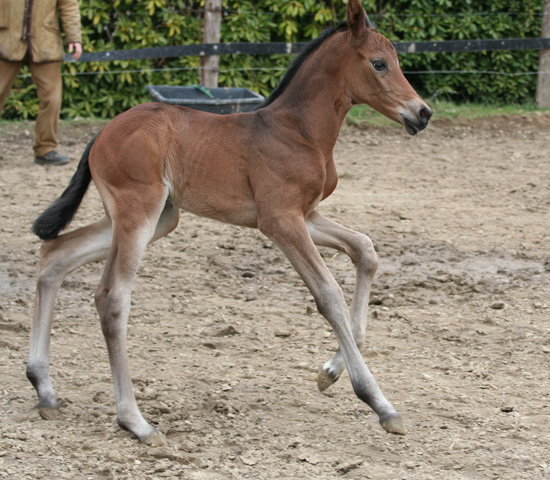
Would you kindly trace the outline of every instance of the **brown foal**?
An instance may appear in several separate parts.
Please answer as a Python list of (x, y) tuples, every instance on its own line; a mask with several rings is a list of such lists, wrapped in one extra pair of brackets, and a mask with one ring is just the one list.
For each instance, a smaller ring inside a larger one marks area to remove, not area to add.
[[(164, 437), (143, 418), (135, 401), (126, 350), (126, 335), (132, 284), (147, 245), (177, 228), (180, 209), (227, 223), (259, 229), (282, 250), (310, 290), (320, 312), (332, 326), (340, 349), (319, 371), (318, 384), (322, 391), (335, 382), (346, 367), (356, 394), (376, 412), (385, 431), (398, 434), (406, 433), (400, 416), (384, 396), (364, 361), (359, 349), (364, 343), (370, 287), (377, 267), (377, 257), (370, 239), (322, 216), (315, 209), (337, 186), (337, 175), (332, 153), (343, 120), (353, 104), (365, 103), (404, 126), (411, 135), (427, 127), (432, 111), (403, 77), (393, 45), (372, 26), (359, 0), (348, 0), (347, 22), (319, 36), (296, 60), (280, 84), (263, 106), (253, 112), (222, 116), (159, 103), (141, 104), (117, 116), (90, 142), (66, 191), (35, 222), (34, 231), (43, 241), (39, 263), (36, 303), (27, 374), (38, 394), (40, 414), (49, 419), (58, 413), (58, 403), (49, 375), (49, 345), (55, 299), (64, 278), (76, 268), (89, 262), (107, 259), (95, 297), (113, 375), (119, 425), (135, 434), (140, 441), (153, 444), (164, 443)], [(334, 248), (350, 256), (356, 267), (356, 289), (349, 309), (342, 292), (323, 261), (315, 245)], [(105, 214), (99, 221), (59, 236), (75, 213), (92, 178), (104, 202)]]

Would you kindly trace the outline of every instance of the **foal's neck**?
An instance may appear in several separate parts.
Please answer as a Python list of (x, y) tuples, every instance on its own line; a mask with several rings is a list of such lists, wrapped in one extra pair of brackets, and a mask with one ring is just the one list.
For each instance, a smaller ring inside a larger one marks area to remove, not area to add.
[(284, 117), (284, 123), (292, 123), (294, 127), (307, 141), (315, 144), (325, 155), (329, 156), (334, 148), (341, 126), (352, 105), (351, 99), (347, 93), (346, 70), (347, 53), (349, 49), (344, 34), (336, 34), (319, 47), (302, 65), (287, 88), (272, 105), (274, 115)]

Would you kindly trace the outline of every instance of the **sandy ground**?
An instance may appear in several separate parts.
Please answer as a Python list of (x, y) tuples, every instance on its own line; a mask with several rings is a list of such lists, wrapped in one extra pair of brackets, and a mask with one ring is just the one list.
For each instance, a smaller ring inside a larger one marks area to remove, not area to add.
[[(474, 121), (436, 122), (416, 139), (397, 128), (361, 131), (345, 127), (335, 152), (341, 181), (335, 193), (319, 207), (322, 213), (373, 238), (380, 258), (364, 356), (386, 395), (403, 415), (408, 434), (404, 437), (385, 434), (375, 414), (354, 396), (347, 374), (323, 394), (316, 389), (316, 369), (335, 352), (335, 340), (302, 283), (281, 253), (257, 231), (237, 228), (183, 214), (177, 231), (149, 247), (134, 292), (128, 340), (136, 392), (142, 411), (169, 439), (168, 447), (146, 447), (117, 427), (110, 369), (92, 298), (102, 265), (83, 267), (68, 278), (59, 297), (52, 341), (52, 378), (62, 404), (62, 414), (54, 421), (41, 420), (36, 409), (36, 394), (24, 376), (33, 306), (39, 242), (29, 229), (33, 219), (64, 189), (76, 166), (42, 167), (32, 164), (32, 123), (0, 124), (0, 478), (19, 479), (390, 479), (550, 479), (550, 115), (531, 115)], [(61, 151), (77, 159), (99, 124), (81, 121), (61, 125)], [(322, 249), (326, 261), (349, 298), (354, 284), (354, 268), (346, 256)], [(92, 188), (72, 226), (82, 225), (98, 217), (102, 205)]]

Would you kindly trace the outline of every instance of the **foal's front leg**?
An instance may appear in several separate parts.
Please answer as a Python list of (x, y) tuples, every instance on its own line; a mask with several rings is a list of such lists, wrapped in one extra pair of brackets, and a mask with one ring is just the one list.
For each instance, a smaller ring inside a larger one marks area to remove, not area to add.
[[(355, 341), (359, 349), (364, 345), (366, 333), (368, 308), (370, 292), (374, 275), (378, 265), (377, 255), (374, 249), (372, 242), (366, 235), (356, 232), (328, 219), (315, 211), (306, 220), (309, 231), (313, 241), (317, 245), (336, 249), (348, 255), (356, 267), (356, 283), (351, 308), (351, 327)], [(319, 368), (317, 380), (319, 389), (323, 391), (336, 382), (345, 368), (345, 362), (340, 348), (334, 356)]]
[(261, 231), (278, 245), (300, 275), (313, 295), (319, 311), (331, 325), (336, 336), (345, 365), (348, 371), (353, 388), (358, 397), (366, 403), (378, 414), (380, 422), (384, 429), (391, 433), (404, 434), (405, 430), (400, 415), (382, 393), (359, 351), (351, 329), (348, 308), (341, 289), (324, 263), (312, 240), (302, 216), (285, 212), (271, 213), (265, 220), (260, 214), (258, 224)]

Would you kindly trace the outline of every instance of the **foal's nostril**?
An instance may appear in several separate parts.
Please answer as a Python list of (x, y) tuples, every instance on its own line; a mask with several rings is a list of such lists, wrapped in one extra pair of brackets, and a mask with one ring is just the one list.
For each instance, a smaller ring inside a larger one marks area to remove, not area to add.
[(418, 117), (421, 122), (425, 124), (427, 124), (431, 117), (433, 112), (432, 111), (429, 107), (424, 107), (420, 109), (418, 113)]

